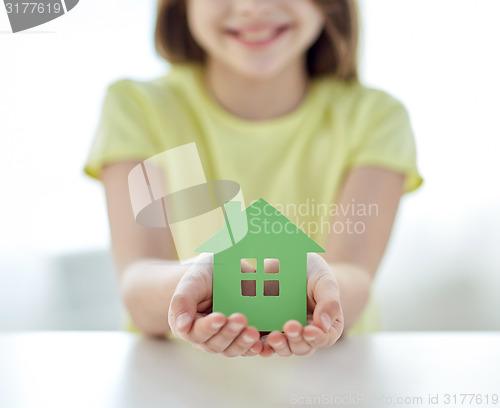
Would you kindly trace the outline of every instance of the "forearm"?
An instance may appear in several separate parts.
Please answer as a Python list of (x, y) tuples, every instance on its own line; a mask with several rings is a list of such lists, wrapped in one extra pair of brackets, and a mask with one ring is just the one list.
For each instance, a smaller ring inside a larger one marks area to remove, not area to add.
[(168, 308), (177, 284), (187, 268), (186, 264), (181, 266), (178, 262), (159, 259), (142, 259), (131, 264), (120, 273), (119, 285), (122, 298), (135, 326), (145, 334), (152, 336), (163, 336), (169, 331), (168, 318)]
[(340, 289), (340, 297), (344, 318), (344, 333), (346, 333), (357, 321), (366, 305), (370, 295), (371, 285), (372, 281), (368, 272), (363, 268), (355, 264), (343, 263), (328, 263), (334, 272)]
[[(187, 269), (188, 265), (181, 265), (177, 262), (158, 259), (143, 259), (132, 264), (123, 271), (120, 277), (120, 293), (127, 309), (136, 327), (144, 333), (151, 336), (162, 336), (169, 332), (168, 317), (168, 309), (171, 299), (179, 281)], [(369, 273), (364, 269), (354, 264), (344, 263), (328, 263), (334, 272), (340, 289), (340, 297), (344, 318), (344, 333), (354, 324), (361, 314), (369, 298), (371, 286), (371, 279)]]

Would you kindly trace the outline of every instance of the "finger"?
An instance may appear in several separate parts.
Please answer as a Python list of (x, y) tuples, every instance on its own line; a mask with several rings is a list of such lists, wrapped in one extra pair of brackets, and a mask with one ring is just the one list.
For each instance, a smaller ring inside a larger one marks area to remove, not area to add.
[(266, 342), (267, 343), (263, 343), (263, 347), (261, 351), (260, 352), (260, 356), (265, 358), (269, 357), (274, 354), (274, 349)]
[(268, 336), (266, 341), (273, 349), (277, 354), (283, 357), (289, 357), (292, 353), (287, 340), (286, 336), (281, 332), (273, 331)]
[(335, 343), (341, 338), (343, 330), (343, 322), (340, 327), (336, 328), (336, 324), (335, 322), (327, 333), (326, 333), (321, 329), (313, 325), (305, 327), (303, 331), (303, 336), (306, 342), (311, 345), (314, 349), (319, 348), (329, 347)]
[(196, 301), (192, 297), (181, 294), (174, 294), (170, 303), (168, 315), (168, 320), (172, 333), (178, 337), (184, 338), (187, 332), (189, 332), (191, 328), (196, 315), (197, 305)]
[(206, 272), (206, 268), (208, 268), (211, 260), (213, 266), (213, 258), (206, 256), (206, 262), (201, 262), (191, 265), (181, 279), (178, 284), (169, 306), (168, 321), (173, 334), (182, 338), (191, 328), (197, 312), (198, 304), (211, 299), (211, 289), (212, 287), (211, 274)]
[(341, 308), (339, 290), (335, 280), (330, 280), (329, 278), (325, 278), (317, 282), (314, 289), (314, 297), (316, 304), (313, 314), (313, 323), (318, 327), (320, 327), (326, 334), (330, 329), (334, 321), (339, 320), (343, 322), (343, 316)]
[(343, 331), (344, 325), (344, 321), (343, 314), (341, 309), (340, 302), (333, 302), (329, 304), (321, 303), (320, 302), (317, 306), (313, 314), (313, 324), (317, 327), (321, 328), (325, 334), (331, 333), (335, 339), (333, 340), (335, 341), (340, 337)]
[(226, 324), (220, 329), (218, 333), (213, 336), (204, 343), (203, 343), (206, 348), (211, 351), (215, 353), (220, 353), (227, 349), (232, 342), (238, 337), (245, 327), (247, 323), (247, 320), (245, 316), (239, 313), (235, 313), (230, 316), (227, 320)]
[(246, 327), (240, 334), (222, 353), (224, 356), (231, 357), (239, 356), (249, 351), (251, 347), (255, 345), (259, 340), (259, 334), (258, 330), (254, 327)]
[(329, 330), (327, 334), (321, 329), (313, 325), (309, 325), (303, 328), (302, 335), (305, 341), (313, 348), (321, 348), (329, 346), (334, 343), (334, 334), (333, 330)]
[(300, 356), (311, 354), (312, 350), (311, 346), (303, 339), (302, 332), (303, 328), (301, 324), (297, 321), (292, 320), (287, 322), (286, 322), (283, 328), (288, 341), (288, 343), (292, 353), (296, 355), (302, 355)]
[(254, 356), (259, 355), (263, 348), (263, 345), (261, 341), (260, 340), (254, 344), (248, 351), (241, 355), (246, 356)]
[(185, 335), (186, 339), (195, 343), (203, 343), (205, 342), (219, 332), (222, 327), (226, 324), (227, 320), (224, 314), (215, 312), (203, 317), (195, 319), (194, 323), (191, 330)]

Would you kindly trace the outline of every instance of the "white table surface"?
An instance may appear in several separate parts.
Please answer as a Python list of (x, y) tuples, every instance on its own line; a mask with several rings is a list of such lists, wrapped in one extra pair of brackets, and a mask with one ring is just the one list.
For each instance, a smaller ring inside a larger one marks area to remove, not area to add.
[[(500, 407), (500, 401), (493, 403), (494, 394), (500, 395), (500, 332), (378, 333), (374, 335), (345, 338), (330, 348), (306, 357), (228, 358), (201, 352), (179, 340), (157, 341), (122, 332), (34, 332), (0, 334), (0, 408), (23, 407), (104, 407), (108, 408), (145, 407), (220, 407), (260, 406), (265, 407), (298, 406), (434, 406)], [(471, 403), (459, 396), (466, 393), (476, 395)], [(434, 398), (438, 397), (438, 404), (429, 403), (429, 395)], [(452, 399), (444, 402), (456, 394), (456, 405)], [(482, 394), (481, 403), (476, 397)]]

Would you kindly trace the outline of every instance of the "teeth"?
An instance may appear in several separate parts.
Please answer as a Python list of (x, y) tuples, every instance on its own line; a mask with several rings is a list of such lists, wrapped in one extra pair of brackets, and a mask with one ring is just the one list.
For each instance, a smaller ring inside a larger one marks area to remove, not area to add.
[(262, 29), (264, 30), (252, 31), (243, 31), (238, 33), (238, 36), (242, 39), (246, 41), (253, 42), (258, 42), (265, 41), (275, 36), (277, 32), (277, 30), (275, 29)]

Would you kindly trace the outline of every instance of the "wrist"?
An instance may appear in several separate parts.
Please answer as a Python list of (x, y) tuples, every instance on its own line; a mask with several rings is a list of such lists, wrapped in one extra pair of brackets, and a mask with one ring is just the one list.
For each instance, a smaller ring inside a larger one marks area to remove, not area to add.
[(119, 287), (122, 300), (134, 324), (141, 332), (151, 335), (163, 335), (169, 331), (167, 318), (170, 302), (176, 287), (186, 268), (177, 262), (160, 259), (142, 259), (131, 264), (125, 268), (120, 276)]
[(372, 283), (373, 279), (370, 273), (367, 269), (355, 264), (345, 263), (329, 263), (330, 268), (337, 280), (339, 287), (341, 304), (344, 316), (344, 331), (348, 331), (351, 326), (355, 324), (367, 304), (370, 297)]
[(329, 262), (328, 264), (332, 273), (337, 277), (346, 277), (347, 279), (357, 281), (361, 285), (365, 287), (371, 287), (373, 277), (369, 270), (366, 268), (354, 263), (342, 262)]

